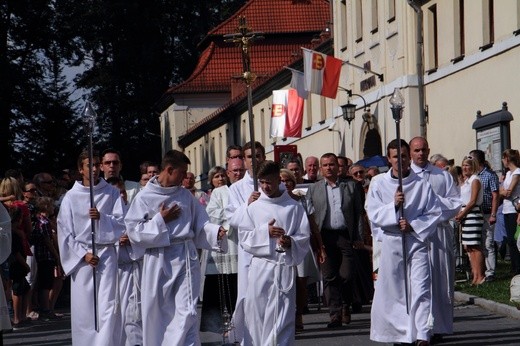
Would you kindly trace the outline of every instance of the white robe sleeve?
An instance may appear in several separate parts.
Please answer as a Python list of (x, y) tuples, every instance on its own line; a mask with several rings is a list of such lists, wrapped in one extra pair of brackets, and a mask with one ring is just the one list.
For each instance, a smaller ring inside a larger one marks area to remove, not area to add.
[(192, 215), (193, 219), (193, 230), (195, 233), (195, 237), (194, 241), (197, 248), (218, 251), (227, 252), (227, 236), (224, 236), (220, 242), (218, 239), (218, 232), (220, 228), (220, 225), (214, 224), (209, 222), (209, 218), (203, 206), (195, 199), (192, 202), (192, 210), (194, 211)]
[[(269, 225), (267, 221), (260, 224), (255, 224), (251, 212), (251, 208), (248, 208), (247, 212), (243, 219), (239, 232), (240, 243), (244, 250), (256, 257), (262, 257), (275, 259), (277, 255), (276, 249), (277, 239), (269, 237)], [(291, 245), (284, 253), (278, 255), (284, 257), (284, 263), (290, 266), (297, 265), (302, 262), (309, 249), (310, 226), (302, 206), (298, 205), (296, 209), (290, 209), (293, 211), (286, 223), (286, 234), (292, 238)]]
[(462, 205), (462, 202), (460, 198), (460, 193), (455, 184), (453, 179), (449, 173), (443, 172), (446, 182), (446, 192), (444, 196), (439, 194), (437, 195), (442, 211), (442, 216), (440, 221), (443, 222), (447, 221), (455, 217), (459, 211)]
[(310, 247), (309, 243), (310, 235), (310, 227), (307, 216), (304, 211), (301, 216), (301, 221), (298, 223), (299, 216), (295, 219), (297, 226), (295, 230), (294, 228), (294, 233), (290, 234), (292, 240), (291, 243), (291, 247), (284, 253), (285, 259), (285, 264), (295, 266), (300, 264), (304, 259), (309, 251)]
[(113, 205), (110, 213), (108, 214), (100, 211), (100, 219), (96, 221), (96, 230), (100, 230), (96, 234), (96, 243), (103, 244), (116, 243), (125, 231), (124, 217), (125, 213), (124, 208), (124, 203), (122, 198), (118, 197)]
[(58, 237), (58, 242), (60, 253), (60, 258), (62, 266), (66, 275), (70, 275), (84, 259), (84, 257), (87, 252), (87, 247), (83, 244), (75, 240), (74, 223), (74, 217), (72, 207), (72, 202), (66, 195), (60, 207), (57, 219)]
[(441, 208), (437, 197), (429, 184), (425, 184), (424, 190), (421, 197), (426, 198), (426, 203), (421, 213), (414, 218), (410, 220), (408, 220), (413, 230), (412, 234), (417, 238), (423, 242), (433, 233), (437, 231), (437, 225), (440, 219), (441, 215)]
[(149, 210), (148, 206), (137, 196), (132, 203), (128, 212), (125, 218), (125, 222), (127, 229), (127, 233), (134, 252), (132, 258), (135, 260), (143, 256), (147, 248), (164, 247), (170, 245), (169, 231), (160, 213)]
[(248, 209), (245, 216), (243, 217), (241, 226), (239, 230), (239, 243), (245, 251), (257, 257), (268, 257), (275, 252), (275, 242), (272, 242), (269, 235), (268, 222), (257, 225), (255, 225), (254, 221), (249, 213)]
[(373, 182), (369, 187), (366, 199), (365, 206), (369, 220), (375, 226), (374, 229), (384, 228), (382, 229), (395, 228), (395, 232), (399, 232), (397, 225), (399, 219), (398, 210), (395, 205), (393, 199), (390, 203), (386, 203), (381, 195), (381, 193), (378, 188), (380, 179)]
[(238, 229), (241, 224), (244, 215), (245, 215), (247, 208), (247, 202), (242, 204), (242, 198), (240, 197), (240, 193), (239, 189), (232, 185), (229, 191), (229, 197), (228, 204), (225, 209), (226, 217), (230, 225), (236, 229)]

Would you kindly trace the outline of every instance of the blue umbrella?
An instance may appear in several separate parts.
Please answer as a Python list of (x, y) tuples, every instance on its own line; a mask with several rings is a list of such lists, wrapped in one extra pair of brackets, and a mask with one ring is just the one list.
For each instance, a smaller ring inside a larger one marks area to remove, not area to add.
[(388, 162), (386, 157), (380, 155), (376, 155), (368, 158), (365, 158), (356, 162), (356, 164), (360, 164), (366, 168), (368, 168), (372, 166), (383, 167), (388, 167)]

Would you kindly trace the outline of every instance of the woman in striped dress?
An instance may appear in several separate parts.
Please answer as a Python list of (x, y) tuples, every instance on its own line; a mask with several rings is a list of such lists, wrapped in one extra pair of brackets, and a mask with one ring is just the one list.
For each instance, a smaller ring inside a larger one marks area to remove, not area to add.
[(464, 181), (461, 187), (461, 199), (463, 203), (463, 207), (455, 219), (462, 225), (462, 242), (469, 257), (473, 277), (472, 284), (479, 285), (485, 282), (484, 258), (481, 245), (482, 239), (482, 229), (484, 221), (480, 206), (483, 200), (483, 192), (481, 182), (476, 174), (478, 171), (478, 164), (476, 160), (471, 157), (464, 157), (462, 164), (462, 168)]

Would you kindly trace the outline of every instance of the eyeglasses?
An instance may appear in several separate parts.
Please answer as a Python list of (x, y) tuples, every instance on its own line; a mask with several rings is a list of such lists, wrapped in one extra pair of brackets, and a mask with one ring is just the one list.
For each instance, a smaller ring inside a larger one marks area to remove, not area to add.
[(32, 189), (25, 190), (24, 192), (33, 192), (31, 193), (37, 192), (37, 189), (36, 188), (32, 188)]
[(352, 175), (363, 175), (366, 173), (363, 171), (356, 171), (358, 172), (353, 172)]
[(117, 160), (113, 160), (111, 161), (104, 161), (103, 164), (104, 165), (110, 166), (111, 164), (115, 165), (119, 165), (120, 163), (121, 162)]

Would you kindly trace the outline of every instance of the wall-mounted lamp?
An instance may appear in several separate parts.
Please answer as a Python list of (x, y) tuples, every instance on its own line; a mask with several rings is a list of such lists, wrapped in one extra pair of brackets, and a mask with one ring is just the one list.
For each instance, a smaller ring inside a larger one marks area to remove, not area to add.
[(342, 113), (343, 118), (349, 123), (349, 129), (350, 127), (350, 123), (355, 119), (356, 105), (351, 103), (350, 102), (350, 97), (354, 96), (358, 96), (363, 100), (364, 106), (363, 120), (366, 121), (365, 119), (370, 119), (371, 115), (370, 114), (370, 110), (368, 109), (366, 101), (362, 95), (352, 93), (352, 90), (347, 89), (342, 87), (339, 87), (340, 90), (347, 92), (348, 96), (347, 104), (341, 105)]

